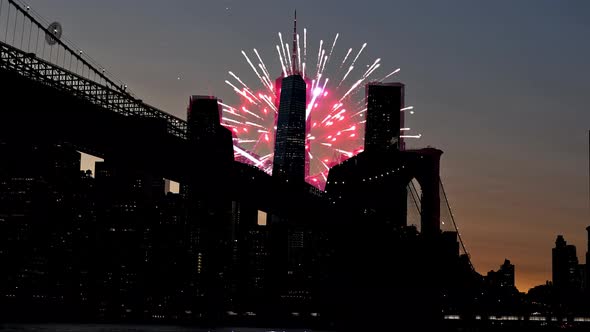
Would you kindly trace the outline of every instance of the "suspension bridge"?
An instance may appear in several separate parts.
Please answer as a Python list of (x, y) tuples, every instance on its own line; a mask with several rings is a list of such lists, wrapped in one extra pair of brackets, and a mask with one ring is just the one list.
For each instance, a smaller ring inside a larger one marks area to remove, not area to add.
[[(0, 70), (12, 73), (29, 80), (73, 96), (99, 108), (104, 109), (129, 118), (141, 118), (156, 119), (165, 123), (167, 134), (181, 140), (187, 140), (187, 122), (145, 103), (134, 95), (129, 87), (91, 57), (79, 46), (65, 36), (57, 37), (58, 31), (45, 19), (22, 1), (10, 0), (0, 0)], [(441, 210), (441, 224), (447, 229), (457, 232), (461, 250), (467, 257), (472, 268), (470, 257), (458, 227), (442, 181), (439, 180), (439, 186)], [(407, 187), (408, 199), (408, 221), (421, 213), (421, 193), (415, 181), (411, 181)]]

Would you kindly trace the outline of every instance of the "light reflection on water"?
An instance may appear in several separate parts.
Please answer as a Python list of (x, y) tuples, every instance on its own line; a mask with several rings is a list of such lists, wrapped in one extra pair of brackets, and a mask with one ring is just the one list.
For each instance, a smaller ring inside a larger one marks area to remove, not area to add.
[(37, 325), (31, 324), (8, 324), (4, 325), (0, 324), (0, 331), (7, 331), (34, 332), (128, 332), (126, 331), (135, 332), (320, 332), (322, 331), (307, 329), (292, 329), (252, 328), (222, 328), (208, 329), (185, 327), (170, 326), (132, 325), (99, 325), (87, 324), (83, 325), (57, 324), (41, 324)]

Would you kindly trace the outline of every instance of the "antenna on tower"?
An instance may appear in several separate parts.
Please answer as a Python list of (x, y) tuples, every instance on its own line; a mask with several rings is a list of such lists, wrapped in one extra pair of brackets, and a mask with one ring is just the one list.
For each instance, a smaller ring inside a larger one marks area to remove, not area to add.
[(296, 67), (298, 62), (297, 61), (297, 14), (295, 9), (294, 18), (294, 27), (293, 36), (292, 57), (292, 73), (293, 75), (297, 73), (298, 73), (298, 71)]

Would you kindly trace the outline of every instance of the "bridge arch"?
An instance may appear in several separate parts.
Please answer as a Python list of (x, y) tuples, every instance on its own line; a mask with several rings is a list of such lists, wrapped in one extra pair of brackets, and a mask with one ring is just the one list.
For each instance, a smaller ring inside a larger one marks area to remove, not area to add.
[(331, 198), (333, 204), (348, 208), (361, 205), (365, 211), (359, 213), (389, 222), (396, 226), (406, 226), (407, 186), (413, 178), (419, 183), (422, 190), (421, 205), (421, 228), (423, 236), (432, 236), (440, 233), (440, 210), (439, 177), (441, 150), (430, 148), (416, 150), (396, 151), (374, 154), (364, 152), (334, 167), (330, 172), (326, 188), (327, 193)]

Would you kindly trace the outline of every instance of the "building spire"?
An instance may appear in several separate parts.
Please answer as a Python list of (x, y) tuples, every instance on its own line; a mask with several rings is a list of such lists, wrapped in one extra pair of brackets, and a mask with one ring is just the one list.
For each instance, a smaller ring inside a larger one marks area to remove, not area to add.
[(297, 73), (298, 73), (297, 66), (298, 62), (297, 51), (297, 14), (295, 9), (294, 18), (294, 27), (293, 36), (292, 57), (292, 73), (293, 75)]

